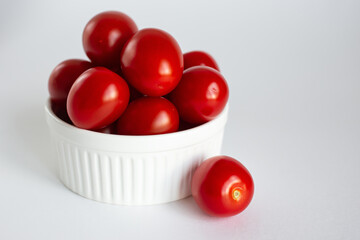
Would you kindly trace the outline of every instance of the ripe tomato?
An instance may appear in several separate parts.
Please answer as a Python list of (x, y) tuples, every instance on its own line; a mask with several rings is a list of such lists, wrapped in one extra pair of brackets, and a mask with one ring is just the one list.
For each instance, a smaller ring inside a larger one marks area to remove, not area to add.
[(161, 30), (155, 29), (144, 29), (137, 32), (125, 45), (121, 54), (120, 60), (121, 64), (121, 70), (125, 78), (132, 86), (145, 95), (152, 96), (161, 96), (165, 95), (175, 88), (180, 80), (183, 70), (183, 58), (181, 50), (175, 39), (169, 34)]
[(170, 93), (170, 99), (176, 106), (182, 119), (190, 123), (199, 124), (212, 120), (223, 110), (227, 102), (229, 94), (228, 91), (228, 87), (226, 81), (220, 73), (212, 68), (204, 66), (197, 66), (185, 70), (181, 80), (177, 87)]
[(201, 51), (193, 51), (186, 53), (183, 55), (184, 61), (184, 69), (187, 69), (194, 66), (207, 66), (215, 69), (219, 71), (221, 71), (220, 70), (214, 58), (209, 54), (205, 52)]
[(243, 211), (248, 206), (252, 199), (254, 191), (254, 185), (253, 180), (248, 170), (238, 161), (228, 156), (216, 156), (206, 160), (196, 169), (192, 179), (192, 194), (199, 207), (209, 215), (222, 217), (235, 215)]
[(71, 87), (75, 81), (83, 72), (92, 67), (91, 63), (87, 61), (78, 59), (70, 59), (62, 62), (56, 66), (50, 75), (48, 83), (48, 88), (50, 95), (51, 100), (55, 102), (65, 102)]
[(87, 55), (95, 64), (112, 68), (118, 66), (120, 53), (124, 44), (138, 29), (134, 21), (124, 13), (113, 11), (106, 11), (108, 12), (103, 12), (93, 17), (87, 24), (83, 32), (83, 46)]
[(114, 122), (123, 113), (127, 106), (129, 99), (129, 90), (125, 80), (115, 73), (103, 67), (96, 67), (88, 70), (81, 74), (70, 89), (69, 95), (67, 101), (67, 110), (70, 118), (76, 127), (94, 130), (100, 129)]
[(177, 131), (179, 124), (179, 116), (177, 111), (174, 105), (169, 101), (161, 97), (142, 97), (131, 102), (123, 114), (119, 119), (117, 123), (117, 130), (118, 134), (127, 135), (150, 135), (168, 133)]

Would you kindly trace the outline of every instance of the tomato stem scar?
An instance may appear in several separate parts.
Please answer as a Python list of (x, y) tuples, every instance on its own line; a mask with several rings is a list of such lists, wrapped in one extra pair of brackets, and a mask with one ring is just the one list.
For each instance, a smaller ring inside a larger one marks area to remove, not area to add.
[(241, 193), (240, 188), (235, 188), (234, 190), (233, 188), (232, 195), (233, 199), (238, 201), (238, 199), (239, 201), (241, 197)]

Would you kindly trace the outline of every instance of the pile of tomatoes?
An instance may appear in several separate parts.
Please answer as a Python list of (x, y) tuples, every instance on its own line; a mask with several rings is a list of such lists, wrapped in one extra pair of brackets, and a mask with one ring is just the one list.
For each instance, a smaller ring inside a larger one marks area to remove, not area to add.
[[(123, 13), (115, 11), (107, 11), (94, 16), (86, 25), (82, 37), (84, 50), (90, 61), (77, 59), (70, 59), (62, 62), (55, 67), (50, 76), (48, 84), (52, 110), (61, 119), (80, 128), (106, 133), (126, 135), (148, 135), (169, 133), (187, 129), (207, 122), (217, 117), (223, 110), (228, 100), (229, 94), (228, 86), (215, 60), (207, 52), (195, 51), (183, 54), (178, 43), (170, 34), (160, 29), (150, 28), (139, 30), (135, 23), (130, 17)], [(203, 210), (211, 215), (226, 216), (237, 214), (247, 207), (252, 197), (254, 188), (251, 175), (241, 163), (229, 157), (219, 156), (203, 162), (194, 175), (192, 182), (192, 192), (196, 201)]]
[(103, 132), (126, 135), (146, 135), (170, 133), (188, 128), (193, 127), (211, 120), (221, 113), (227, 102), (229, 94), (228, 86), (215, 61), (209, 54), (199, 51), (190, 52), (183, 54), (178, 43), (170, 34), (160, 29), (150, 28), (138, 30), (134, 21), (122, 12), (109, 11), (101, 13), (92, 18), (87, 24), (83, 32), (83, 47), (90, 61), (75, 59), (66, 60), (58, 65), (53, 71), (49, 79), (49, 90), (53, 111), (62, 119), (80, 128)]

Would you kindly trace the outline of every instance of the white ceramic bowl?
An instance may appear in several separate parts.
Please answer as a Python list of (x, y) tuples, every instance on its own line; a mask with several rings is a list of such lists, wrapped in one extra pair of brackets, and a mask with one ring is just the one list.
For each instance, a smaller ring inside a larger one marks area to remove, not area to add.
[(167, 134), (143, 136), (130, 136), (106, 134), (80, 129), (68, 124), (57, 117), (52, 111), (48, 100), (45, 108), (46, 116), (59, 164), (59, 176), (64, 185), (74, 192), (88, 199), (114, 204), (135, 205), (143, 205), (164, 203), (184, 198), (191, 194), (191, 181), (192, 175), (197, 166), (206, 158), (220, 154), (224, 129), (226, 123), (228, 107), (215, 119), (207, 123), (191, 129)]

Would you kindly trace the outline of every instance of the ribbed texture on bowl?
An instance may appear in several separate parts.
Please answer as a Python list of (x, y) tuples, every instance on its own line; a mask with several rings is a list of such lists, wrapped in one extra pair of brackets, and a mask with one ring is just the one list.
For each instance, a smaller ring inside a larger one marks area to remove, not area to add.
[(88, 150), (62, 140), (55, 141), (59, 159), (60, 178), (67, 187), (73, 191), (87, 198), (109, 203), (133, 205), (154, 204), (172, 201), (186, 197), (191, 194), (190, 187), (190, 183), (193, 172), (201, 161), (208, 157), (219, 154), (222, 140), (222, 131), (207, 141), (200, 144), (183, 149), (169, 152), (162, 152), (142, 154), (118, 154), (114, 153)]
[[(198, 127), (208, 127), (211, 129), (192, 129), (177, 133), (160, 135), (155, 136), (153, 144), (157, 144), (163, 141), (173, 141), (173, 143), (164, 144), (164, 149), (154, 145), (155, 152), (151, 152), (152, 136), (136, 136), (141, 144), (136, 146), (137, 151), (133, 151), (137, 139), (132, 136), (117, 136), (93, 132), (76, 128), (63, 122), (54, 115), (47, 104), (46, 109), (47, 119), (55, 148), (57, 153), (59, 166), (59, 175), (64, 185), (74, 192), (89, 199), (113, 204), (136, 205), (144, 205), (164, 203), (187, 197), (191, 194), (191, 181), (192, 175), (197, 166), (206, 158), (220, 154), (225, 122), (226, 122), (226, 113), (222, 114), (222, 119), (215, 119), (218, 123)], [(114, 141), (119, 140), (123, 145), (126, 139), (130, 139), (129, 148), (122, 145), (122, 150), (127, 149), (132, 150), (127, 152), (116, 150)], [(107, 136), (111, 147), (107, 149), (93, 148), (99, 137), (99, 146), (103, 146)], [(197, 136), (197, 142), (191, 142), (194, 138), (193, 133), (200, 133), (205, 136)], [(177, 139), (182, 146), (177, 148), (169, 148), (169, 146), (176, 146)], [(190, 144), (185, 144), (187, 139)]]

